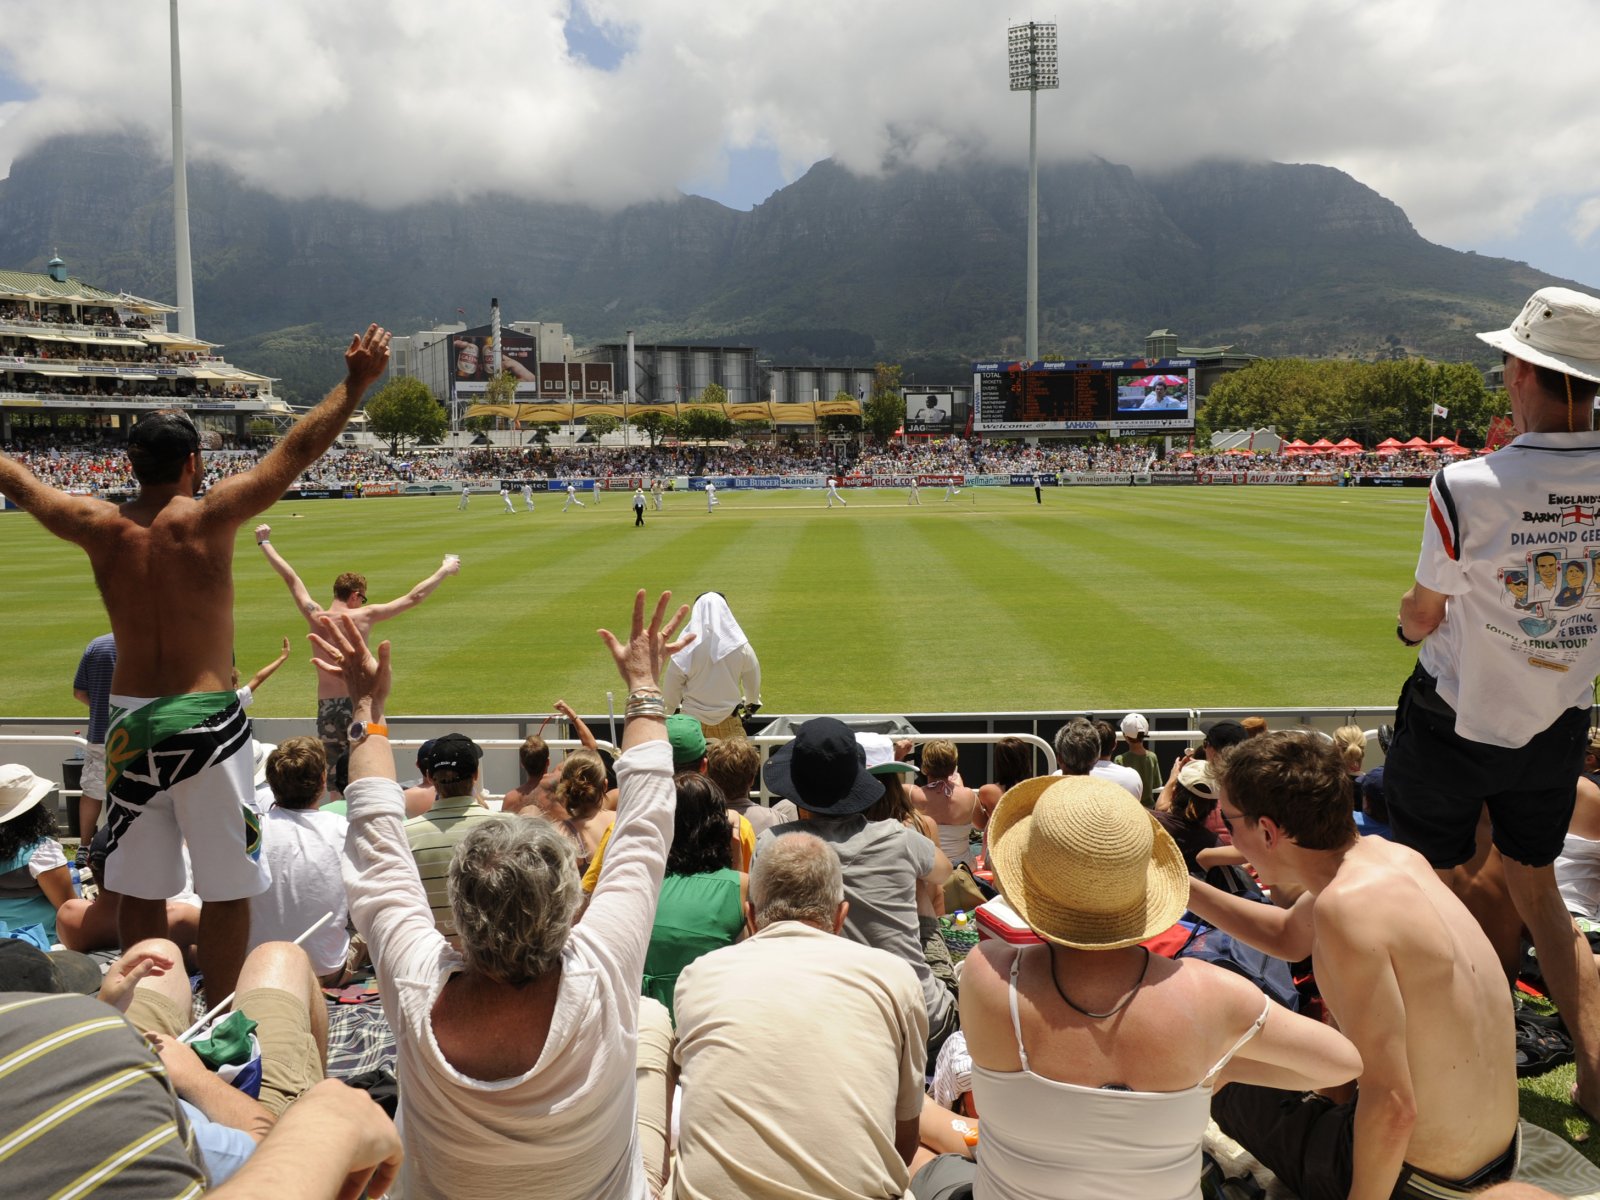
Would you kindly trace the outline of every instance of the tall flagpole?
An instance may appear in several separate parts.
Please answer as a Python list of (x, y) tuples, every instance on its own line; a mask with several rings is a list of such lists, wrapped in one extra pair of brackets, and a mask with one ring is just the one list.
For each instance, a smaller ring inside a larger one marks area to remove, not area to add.
[(179, 330), (181, 335), (192, 338), (196, 336), (196, 321), (193, 286), (182, 112), (181, 62), (180, 58), (178, 0), (170, 0), (170, 43), (174, 200), (176, 278)]

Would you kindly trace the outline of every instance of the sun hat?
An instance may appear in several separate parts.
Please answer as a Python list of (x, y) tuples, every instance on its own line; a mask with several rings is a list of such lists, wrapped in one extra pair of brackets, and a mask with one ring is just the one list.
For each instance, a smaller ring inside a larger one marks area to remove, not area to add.
[(1534, 292), (1509, 328), (1476, 334), (1481, 341), (1522, 360), (1592, 382), (1600, 382), (1600, 299), (1567, 288), (1549, 287)]
[(1036, 934), (1050, 942), (1077, 949), (1108, 950), (1138, 944), (1168, 929), (1185, 913), (1189, 892), (1187, 866), (1173, 839), (1126, 789), (1107, 780), (1088, 776), (1046, 776), (1021, 782), (1003, 795), (989, 823), (989, 857), (998, 885), (1007, 902)]
[(894, 756), (894, 741), (888, 735), (868, 732), (857, 732), (855, 736), (865, 755), (865, 767), (869, 774), (878, 775), (901, 773), (915, 773), (916, 768), (914, 764), (897, 760)]
[(763, 773), (768, 790), (794, 801), (801, 808), (818, 815), (841, 816), (860, 814), (883, 796), (884, 785), (865, 770), (863, 750), (848, 726), (833, 717), (815, 717), (798, 727), (794, 739), (770, 755)]
[(675, 768), (695, 765), (706, 756), (707, 744), (701, 723), (694, 717), (682, 714), (676, 714), (666, 718), (666, 731), (671, 748)]
[(36, 776), (29, 768), (20, 764), (0, 764), (0, 823), (8, 822), (36, 806), (55, 786), (53, 782)]
[(1220, 793), (1210, 762), (1202, 760), (1193, 760), (1184, 765), (1179, 773), (1177, 781), (1180, 786), (1204, 799), (1211, 800), (1218, 799)]
[(1142, 738), (1149, 733), (1149, 723), (1145, 716), (1139, 713), (1130, 713), (1121, 720), (1120, 730), (1124, 739), (1132, 740)]

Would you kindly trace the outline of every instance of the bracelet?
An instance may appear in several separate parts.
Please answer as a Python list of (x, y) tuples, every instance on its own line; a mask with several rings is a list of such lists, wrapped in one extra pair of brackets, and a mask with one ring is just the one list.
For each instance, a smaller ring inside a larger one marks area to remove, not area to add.
[(625, 720), (640, 716), (648, 716), (665, 718), (666, 712), (664, 703), (658, 699), (654, 700), (643, 699), (636, 701), (630, 701), (624, 711)]
[(662, 690), (658, 687), (646, 687), (630, 691), (628, 698), (629, 703), (638, 698), (653, 698), (660, 699), (663, 695)]
[(1403, 623), (1397, 619), (1396, 628), (1396, 635), (1400, 642), (1409, 647), (1419, 646), (1424, 639), (1419, 638), (1415, 640), (1409, 639), (1405, 634), (1403, 627)]

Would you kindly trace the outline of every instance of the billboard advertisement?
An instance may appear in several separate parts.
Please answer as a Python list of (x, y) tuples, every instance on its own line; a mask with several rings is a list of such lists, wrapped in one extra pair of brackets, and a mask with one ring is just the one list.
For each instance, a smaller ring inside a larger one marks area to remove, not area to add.
[[(476, 399), (482, 398), (493, 372), (493, 342), (491, 326), (484, 325), (453, 334), (451, 341), (451, 377), (456, 397)], [(517, 376), (517, 398), (531, 401), (538, 398), (537, 371), (537, 339), (503, 328), (501, 336), (501, 369)]]
[(906, 434), (940, 434), (947, 435), (953, 432), (954, 396), (950, 391), (908, 391), (904, 393), (905, 407), (904, 430)]
[(974, 431), (987, 434), (1034, 434), (1058, 432), (1110, 432), (1124, 435), (1194, 429), (1194, 359), (1150, 360), (1126, 359), (1043, 362), (984, 362), (974, 364)]

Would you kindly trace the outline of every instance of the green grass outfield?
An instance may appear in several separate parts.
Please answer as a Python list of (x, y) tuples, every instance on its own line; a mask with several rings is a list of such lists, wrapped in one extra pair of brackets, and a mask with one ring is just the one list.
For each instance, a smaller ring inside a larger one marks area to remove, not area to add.
[[(1030, 489), (969, 488), (949, 504), (931, 487), (915, 509), (901, 490), (851, 492), (849, 508), (826, 510), (821, 492), (724, 492), (713, 516), (699, 493), (668, 495), (666, 510), (635, 530), (627, 493), (562, 514), (560, 497), (538, 496), (536, 512), (506, 515), (496, 495), (475, 496), (464, 514), (454, 497), (282, 502), (268, 513), (276, 544), (324, 603), (340, 570), (365, 572), (373, 601), (398, 596), (455, 551), (464, 568), (421, 607), (381, 627), (396, 645), (395, 713), (545, 712), (558, 696), (583, 711), (601, 711), (614, 674), (594, 629), (624, 627), (633, 590), (670, 588), (684, 602), (707, 589), (724, 591), (761, 657), (766, 711), (1120, 710), (1126, 708), (1391, 704), (1415, 656), (1392, 636), (1398, 597), (1411, 581), (1426, 491), (1286, 487), (1050, 488), (1037, 506)], [(0, 716), (77, 715), (69, 687), (83, 644), (108, 627), (84, 557), (19, 512), (0, 516), (6, 634)], [(314, 686), (302, 620), (244, 528), (235, 560), (238, 663), (245, 676), (275, 655), (282, 635), (295, 637), (295, 655), (259, 697), (257, 716), (307, 715)]]

